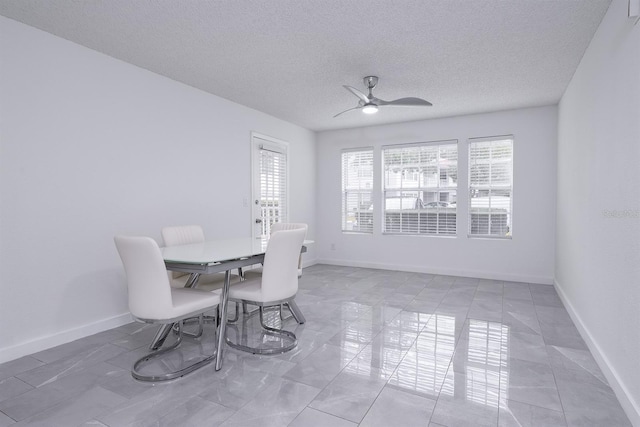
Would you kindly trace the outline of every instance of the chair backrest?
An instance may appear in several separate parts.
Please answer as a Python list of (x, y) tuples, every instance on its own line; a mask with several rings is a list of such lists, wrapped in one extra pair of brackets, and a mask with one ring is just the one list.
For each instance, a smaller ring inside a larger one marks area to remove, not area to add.
[(174, 226), (164, 227), (162, 230), (162, 235), (165, 246), (172, 246), (189, 244), (194, 243), (200, 243), (206, 241), (202, 227), (198, 225), (187, 225), (185, 226)]
[[(270, 229), (272, 234), (277, 231), (297, 229), (303, 229), (307, 230), (308, 226), (304, 223), (282, 223), (278, 222), (272, 224)], [(300, 255), (298, 259), (298, 276), (302, 276), (302, 255)]]
[(298, 260), (307, 230), (305, 224), (304, 228), (277, 231), (273, 232), (268, 242), (263, 266), (262, 281), (262, 296), (265, 301), (276, 301), (291, 297), (297, 293), (298, 287)]
[(278, 222), (272, 224), (270, 230), (271, 234), (272, 234), (277, 231), (287, 230), (300, 229), (302, 228), (306, 230), (307, 228), (307, 224), (303, 223), (282, 223)]
[[(165, 246), (173, 246), (205, 242), (205, 236), (202, 227), (198, 225), (188, 225), (184, 226), (170, 226), (162, 228), (162, 235)], [(173, 279), (175, 279), (186, 275), (187, 273), (171, 271), (170, 274)]]
[(133, 236), (116, 236), (114, 240), (126, 273), (128, 288), (128, 301), (129, 309), (134, 317), (141, 319), (164, 319), (173, 306), (170, 286), (163, 258), (157, 243), (149, 237)]

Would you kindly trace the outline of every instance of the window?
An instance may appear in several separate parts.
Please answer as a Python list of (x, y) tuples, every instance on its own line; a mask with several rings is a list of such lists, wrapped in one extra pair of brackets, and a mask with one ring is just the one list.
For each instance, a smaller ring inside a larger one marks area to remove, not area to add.
[(471, 139), (469, 143), (469, 157), (470, 225), (469, 236), (476, 236), (510, 238), (512, 230), (512, 182), (513, 160), (513, 136)]
[(373, 233), (373, 215), (372, 196), (373, 174), (373, 148), (351, 150), (342, 152), (342, 231), (352, 232)]
[(384, 233), (404, 234), (456, 235), (457, 177), (457, 141), (441, 141), (441, 142), (391, 146), (383, 147), (383, 172)]

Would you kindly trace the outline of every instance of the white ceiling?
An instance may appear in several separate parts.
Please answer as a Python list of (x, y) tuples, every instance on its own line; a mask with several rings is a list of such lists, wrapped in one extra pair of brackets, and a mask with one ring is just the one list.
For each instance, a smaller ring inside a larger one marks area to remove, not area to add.
[[(611, 0), (253, 0), (249, 1), (161, 0), (0, 0), (0, 14), (189, 85), (316, 131), (554, 104), (560, 99)], [(433, 107), (412, 108), (387, 107), (371, 117), (355, 110), (333, 119), (336, 113), (355, 106), (358, 99), (341, 87), (348, 84), (364, 91), (362, 78), (367, 75), (377, 75), (381, 79), (373, 94), (386, 100), (410, 96), (421, 97), (433, 103)]]

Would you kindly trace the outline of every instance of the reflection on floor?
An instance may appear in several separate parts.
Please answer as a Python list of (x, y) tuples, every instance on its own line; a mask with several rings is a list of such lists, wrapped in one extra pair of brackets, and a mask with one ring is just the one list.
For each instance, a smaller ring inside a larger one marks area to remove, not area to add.
[[(157, 385), (135, 382), (129, 372), (132, 362), (145, 352), (156, 328), (134, 323), (0, 365), (0, 427), (12, 425), (79, 426), (358, 426), (630, 426), (629, 422), (552, 286), (378, 270), (319, 265), (304, 269), (297, 301), (308, 322), (298, 326), (292, 318), (283, 323), (299, 337), (298, 348), (280, 356), (256, 356), (226, 348), (223, 370), (216, 372), (211, 365), (179, 380)], [(201, 341), (187, 340), (182, 351), (157, 367), (166, 369), (212, 349), (214, 328), (210, 325)], [(234, 339), (274, 344), (272, 337), (260, 335), (255, 316), (246, 318), (229, 331)], [(270, 315), (268, 321), (278, 322), (278, 316)]]

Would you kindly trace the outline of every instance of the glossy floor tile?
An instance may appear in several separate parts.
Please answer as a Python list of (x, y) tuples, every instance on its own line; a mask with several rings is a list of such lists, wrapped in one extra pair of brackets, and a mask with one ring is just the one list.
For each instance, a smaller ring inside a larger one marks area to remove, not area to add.
[[(305, 268), (296, 300), (308, 322), (300, 326), (292, 319), (282, 321), (276, 312), (266, 314), (267, 323), (293, 331), (299, 339), (296, 349), (277, 356), (258, 356), (225, 347), (223, 368), (217, 372), (211, 364), (181, 379), (161, 384), (140, 383), (130, 376), (131, 364), (144, 354), (156, 328), (136, 322), (0, 365), (0, 427), (13, 426), (309, 426), (431, 426), (435, 427), (490, 426), (495, 427), (572, 426), (623, 427), (631, 424), (552, 286), (461, 277), (321, 265)], [(180, 350), (148, 368), (163, 372), (214, 351), (215, 329), (209, 324), (201, 340), (186, 339)], [(243, 316), (229, 330), (229, 336), (246, 344), (277, 347), (280, 343), (272, 335), (261, 333), (257, 316)]]

